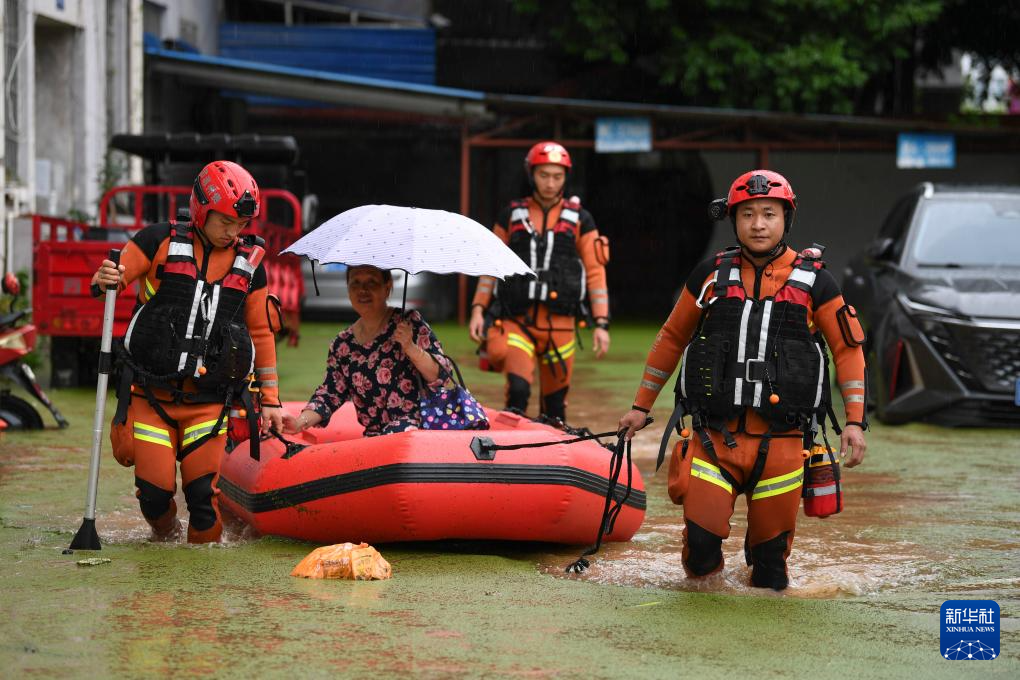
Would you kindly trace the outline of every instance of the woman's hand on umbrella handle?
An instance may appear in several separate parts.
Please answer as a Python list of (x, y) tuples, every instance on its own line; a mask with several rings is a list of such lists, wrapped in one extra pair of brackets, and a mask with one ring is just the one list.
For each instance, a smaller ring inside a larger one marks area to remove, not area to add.
[(477, 343), (481, 343), (484, 338), (484, 316), (481, 306), (472, 306), (471, 317), (469, 323), (469, 335), (471, 339)]
[(393, 332), (393, 340), (403, 348), (406, 354), (410, 346), (414, 345), (412, 328), (409, 322), (405, 320), (401, 320), (396, 326)]

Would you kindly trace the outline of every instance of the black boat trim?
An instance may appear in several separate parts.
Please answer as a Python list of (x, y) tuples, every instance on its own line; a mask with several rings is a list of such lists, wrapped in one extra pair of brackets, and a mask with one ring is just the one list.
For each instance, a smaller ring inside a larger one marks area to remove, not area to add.
[[(386, 465), (333, 476), (259, 493), (247, 492), (222, 474), (217, 485), (227, 497), (249, 512), (260, 513), (289, 508), (305, 503), (390, 484), (412, 483), (503, 484), (522, 484), (572, 486), (604, 498), (608, 488), (608, 478), (569, 466), (460, 463), (404, 463)], [(646, 493), (633, 488), (625, 504), (641, 511), (646, 509)], [(621, 501), (627, 489), (619, 486), (614, 491), (615, 500)]]

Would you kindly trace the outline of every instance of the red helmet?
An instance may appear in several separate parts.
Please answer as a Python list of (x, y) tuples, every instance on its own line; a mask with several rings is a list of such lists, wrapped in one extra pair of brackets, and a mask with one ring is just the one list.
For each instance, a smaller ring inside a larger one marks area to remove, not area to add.
[(535, 166), (545, 164), (554, 164), (561, 165), (569, 171), (572, 166), (570, 155), (564, 147), (558, 143), (553, 141), (543, 141), (533, 145), (525, 157), (525, 168), (527, 173), (530, 177), (532, 171)]
[(260, 212), (260, 192), (257, 184), (251, 174), (238, 164), (228, 161), (220, 160), (208, 164), (200, 172), (194, 183), (190, 201), (190, 209), (192, 220), (198, 227), (204, 227), (209, 210), (213, 210), (229, 216), (247, 219), (257, 217)]
[(769, 170), (760, 169), (750, 171), (739, 176), (730, 187), (726, 203), (727, 212), (732, 216), (735, 208), (739, 203), (758, 198), (774, 198), (786, 202), (790, 208), (784, 209), (785, 221), (785, 231), (789, 232), (797, 208), (796, 197), (788, 180), (780, 174)]
[(727, 199), (727, 206), (730, 213), (738, 203), (757, 198), (776, 198), (787, 202), (792, 209), (796, 210), (796, 197), (788, 180), (780, 174), (773, 171), (763, 170), (753, 170), (738, 177), (730, 187)]

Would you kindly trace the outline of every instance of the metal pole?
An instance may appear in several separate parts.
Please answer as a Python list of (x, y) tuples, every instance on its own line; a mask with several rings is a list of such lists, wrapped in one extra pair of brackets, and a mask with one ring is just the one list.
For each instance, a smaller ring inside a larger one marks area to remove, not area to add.
[[(461, 127), (461, 165), (460, 188), (460, 213), (469, 218), (470, 202), (470, 154), (471, 146), (468, 136), (468, 127), (465, 121)], [(467, 322), (467, 277), (461, 273), (458, 277), (458, 323), (464, 326)]]
[[(109, 373), (112, 366), (112, 340), (115, 309), (118, 291), (118, 285), (106, 287), (105, 305), (98, 372), (96, 402), (85, 514), (82, 524), (71, 543), (68, 552), (74, 550), (101, 550), (101, 544), (95, 528), (96, 505), (98, 481)], [(120, 250), (111, 250), (108, 258), (119, 266)]]

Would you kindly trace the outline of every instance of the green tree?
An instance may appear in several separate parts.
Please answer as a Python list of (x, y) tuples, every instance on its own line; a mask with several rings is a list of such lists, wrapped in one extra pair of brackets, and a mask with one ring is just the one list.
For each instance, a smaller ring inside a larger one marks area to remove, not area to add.
[(569, 55), (580, 57), (586, 62), (641, 70), (654, 76), (675, 103), (798, 112), (849, 113), (879, 110), (904, 112), (912, 109), (912, 83), (918, 42), (925, 29), (937, 23), (948, 0), (514, 0), (518, 12), (538, 14), (549, 27), (550, 38)]

